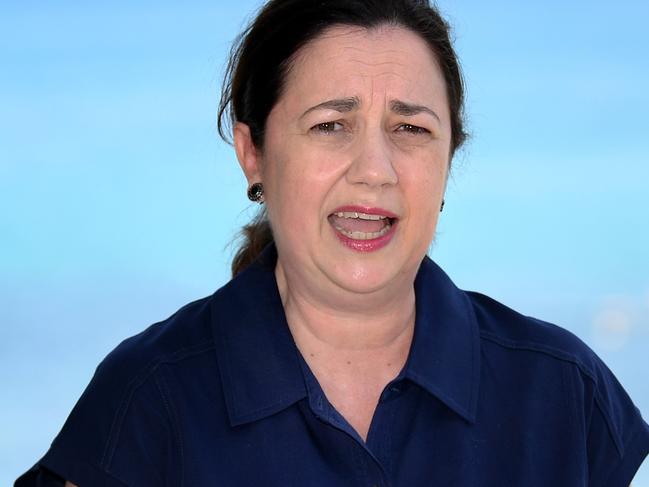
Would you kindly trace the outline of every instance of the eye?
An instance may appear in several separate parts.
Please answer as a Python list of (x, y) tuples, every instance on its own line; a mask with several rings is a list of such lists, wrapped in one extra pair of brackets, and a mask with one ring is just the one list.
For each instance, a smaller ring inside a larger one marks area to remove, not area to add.
[(318, 133), (322, 133), (326, 135), (335, 133), (344, 130), (344, 126), (339, 122), (335, 122), (325, 122), (318, 124), (311, 128), (311, 130)]
[(398, 132), (404, 132), (408, 134), (417, 135), (428, 134), (432, 133), (427, 129), (415, 125), (409, 124), (403, 124), (396, 128)]

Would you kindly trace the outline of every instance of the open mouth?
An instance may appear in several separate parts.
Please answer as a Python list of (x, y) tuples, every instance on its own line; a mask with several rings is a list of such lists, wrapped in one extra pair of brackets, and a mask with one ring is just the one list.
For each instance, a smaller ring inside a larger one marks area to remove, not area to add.
[(397, 218), (392, 218), (385, 215), (364, 213), (353, 211), (338, 211), (328, 216), (329, 221), (336, 231), (350, 239), (363, 241), (377, 239), (382, 237), (389, 233)]

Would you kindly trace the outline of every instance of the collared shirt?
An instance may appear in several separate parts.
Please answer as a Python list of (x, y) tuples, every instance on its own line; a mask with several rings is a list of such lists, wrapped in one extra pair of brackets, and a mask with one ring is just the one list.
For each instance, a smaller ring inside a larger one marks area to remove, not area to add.
[(18, 487), (60, 485), (64, 478), (82, 487), (243, 486), (415, 486), (627, 487), (649, 449), (649, 428), (619, 383), (597, 356), (572, 334), (553, 325), (524, 316), (483, 295), (459, 290), (432, 260), (424, 258), (415, 281), (416, 321), (411, 351), (402, 372), (386, 386), (375, 409), (366, 443), (332, 406), (295, 345), (287, 324), (273, 271), (277, 256), (271, 245), (255, 263), (212, 296), (187, 305), (166, 320), (123, 342), (104, 360), (46, 455), (14, 484)]

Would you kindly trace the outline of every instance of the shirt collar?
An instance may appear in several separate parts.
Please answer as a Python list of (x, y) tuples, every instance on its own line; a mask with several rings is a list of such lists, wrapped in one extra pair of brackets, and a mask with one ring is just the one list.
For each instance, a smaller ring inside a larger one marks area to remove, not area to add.
[[(301, 367), (299, 353), (288, 328), (274, 273), (277, 256), (275, 246), (269, 245), (257, 260), (213, 295), (212, 314), (214, 337), (220, 373), (230, 422), (233, 426), (257, 420), (283, 410), (306, 396), (307, 392)], [(404, 373), (405, 377), (419, 385), (468, 421), (474, 422), (477, 403), (480, 359), (478, 326), (468, 298), (433, 261), (426, 257), (421, 265), (415, 281), (416, 303), (416, 321), (413, 342)]]
[(475, 422), (480, 374), (480, 345), (479, 328), (471, 302), (465, 292), (457, 288), (443, 270), (428, 257), (424, 257), (415, 281), (416, 307), (416, 320), (413, 341), (404, 376), (422, 387), (468, 421)]
[(274, 269), (277, 257), (275, 247), (271, 245), (265, 249), (257, 260), (214, 294), (212, 302), (212, 318), (218, 363), (230, 422), (233, 426), (263, 418), (280, 411), (306, 396), (306, 390), (299, 360), (299, 353), (289, 330), (275, 278)]

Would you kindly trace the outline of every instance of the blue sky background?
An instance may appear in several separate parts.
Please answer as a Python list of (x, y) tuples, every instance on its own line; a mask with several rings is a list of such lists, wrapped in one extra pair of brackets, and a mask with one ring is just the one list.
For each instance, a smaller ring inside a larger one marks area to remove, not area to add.
[[(230, 239), (251, 214), (243, 179), (231, 149), (216, 136), (216, 114), (223, 63), (231, 41), (259, 1), (239, 0), (233, 8), (216, 1), (185, 4), (166, 2), (46, 2), (26, 0), (0, 3), (0, 385), (0, 485), (6, 485), (44, 453), (102, 358), (124, 338), (169, 315), (186, 302), (211, 293), (229, 278)], [(481, 291), (527, 314), (560, 324), (576, 333), (602, 356), (647, 418), (649, 414), (649, 40), (649, 2), (639, 0), (544, 2), (439, 0), (440, 7), (453, 24), (468, 86), (468, 120), (472, 138), (456, 161), (432, 255), (462, 288)], [(649, 465), (644, 465), (633, 486), (649, 487)]]

